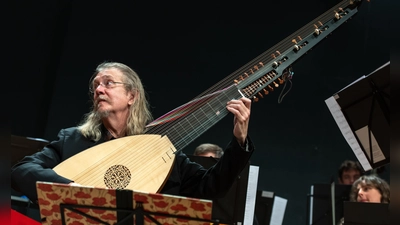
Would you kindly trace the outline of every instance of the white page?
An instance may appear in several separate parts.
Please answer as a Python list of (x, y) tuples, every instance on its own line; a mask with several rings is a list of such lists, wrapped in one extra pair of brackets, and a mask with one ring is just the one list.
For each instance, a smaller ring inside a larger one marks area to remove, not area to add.
[[(361, 128), (355, 131), (355, 132), (363, 147), (369, 159), (371, 160), (370, 147), (368, 131), (368, 126), (365, 126)], [(373, 159), (373, 163), (376, 163), (385, 160), (386, 158), (377, 141), (372, 131), (370, 131), (371, 141)]]
[(313, 202), (314, 190), (314, 185), (311, 185), (310, 196), (310, 203), (309, 218), (309, 224), (312, 225), (313, 223), (313, 206), (314, 208), (313, 204), (314, 200)]
[(283, 220), (286, 208), (287, 203), (287, 199), (277, 196), (274, 197), (274, 202), (272, 210), (270, 225), (282, 225)]
[(365, 171), (371, 170), (372, 168), (366, 156), (362, 150), (362, 149), (356, 139), (355, 136), (342, 112), (340, 107), (336, 100), (335, 100), (334, 96), (331, 97), (325, 100), (325, 102), (327, 105), (331, 113), (339, 128), (345, 139), (348, 143), (360, 163)]
[(250, 165), (249, 169), (249, 173), (247, 189), (246, 200), (245, 210), (244, 219), (244, 224), (253, 224), (255, 209), (256, 196), (259, 172), (259, 168), (258, 166)]

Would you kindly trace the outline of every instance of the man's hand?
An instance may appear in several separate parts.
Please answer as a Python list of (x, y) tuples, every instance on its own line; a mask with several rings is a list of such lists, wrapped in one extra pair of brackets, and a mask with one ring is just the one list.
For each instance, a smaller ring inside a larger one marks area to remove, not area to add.
[(226, 107), (228, 111), (229, 111), (234, 114), (234, 128), (233, 133), (236, 138), (238, 142), (241, 146), (244, 146), (245, 142), (248, 132), (248, 126), (250, 117), (251, 105), (251, 100), (247, 98), (244, 97), (238, 100), (232, 100), (228, 102)]

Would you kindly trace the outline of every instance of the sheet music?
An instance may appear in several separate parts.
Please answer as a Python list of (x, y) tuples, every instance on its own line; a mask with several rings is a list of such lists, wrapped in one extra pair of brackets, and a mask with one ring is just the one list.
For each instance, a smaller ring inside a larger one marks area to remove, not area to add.
[(258, 166), (250, 165), (249, 170), (248, 183), (247, 188), (246, 201), (244, 217), (244, 224), (253, 224), (255, 210), (255, 206), (257, 189), (259, 171), (259, 167)]
[(341, 110), (341, 109), (334, 96), (331, 97), (325, 100), (325, 102), (327, 105), (331, 113), (339, 128), (345, 139), (353, 151), (355, 155), (365, 171), (371, 170), (372, 168), (367, 158), (362, 149), (357, 141), (355, 136)]
[[(368, 126), (364, 126), (366, 127), (361, 128), (355, 132), (363, 147), (369, 159), (371, 159), (370, 151), (370, 147), (368, 131)], [(371, 139), (371, 143), (373, 159), (373, 163), (376, 163), (382, 161), (386, 159), (384, 154), (375, 138), (375, 137), (372, 131), (370, 131)]]
[(336, 225), (336, 220), (335, 222), (336, 216), (335, 217), (336, 212), (336, 205), (335, 207), (336, 202), (335, 187), (335, 182), (332, 182), (331, 185), (331, 202), (332, 206), (331, 204), (332, 218), (332, 225)]
[(274, 196), (274, 192), (266, 191), (262, 191), (261, 194), (262, 197), (267, 198), (273, 198)]
[(282, 225), (283, 220), (287, 203), (287, 199), (277, 196), (274, 197), (274, 202), (271, 216), (270, 225)]
[(313, 204), (314, 200), (313, 202), (314, 190), (314, 185), (311, 185), (310, 194), (310, 203), (309, 218), (309, 225), (312, 225), (313, 223), (313, 206), (314, 208)]

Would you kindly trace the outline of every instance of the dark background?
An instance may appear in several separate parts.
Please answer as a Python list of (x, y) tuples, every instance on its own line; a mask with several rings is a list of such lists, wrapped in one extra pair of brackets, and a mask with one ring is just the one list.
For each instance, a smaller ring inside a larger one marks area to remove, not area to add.
[[(128, 65), (139, 73), (148, 93), (154, 117), (156, 118), (185, 103), (300, 28), (338, 3), (338, 0), (279, 1), (243, 1), (226, 3), (214, 1), (126, 1), (120, 0), (100, 1), (43, 1), (27, 2), (18, 6), (19, 17), (15, 20), (15, 27), (21, 34), (16, 40), (21, 51), (15, 51), (19, 66), (14, 67), (13, 109), (12, 113), (11, 134), (53, 140), (60, 129), (76, 125), (89, 110), (88, 81), (97, 65), (105, 60), (119, 61)], [(294, 64), (293, 87), (282, 103), (278, 103), (279, 89), (253, 105), (250, 127), (250, 134), (257, 148), (250, 163), (260, 166), (258, 189), (270, 191), (288, 200), (283, 224), (306, 224), (307, 195), (312, 184), (331, 181), (336, 175), (337, 168), (344, 159), (356, 159), (353, 152), (341, 134), (325, 103), (326, 99), (361, 76), (368, 74), (390, 60), (390, 49), (389, 34), (390, 28), (389, 9), (399, 4), (388, 0), (373, 0), (369, 2), (364, 1), (355, 17), (340, 27), (310, 52)], [(229, 115), (183, 150), (190, 155), (196, 145), (205, 142), (210, 142), (225, 146), (232, 137), (232, 116)], [(386, 166), (382, 176), (389, 181), (389, 167)]]

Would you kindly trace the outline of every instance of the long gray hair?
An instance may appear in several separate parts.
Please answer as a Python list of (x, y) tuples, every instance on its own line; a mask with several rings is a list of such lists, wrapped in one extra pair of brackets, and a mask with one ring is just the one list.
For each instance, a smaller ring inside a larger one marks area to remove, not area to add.
[[(141, 81), (137, 73), (131, 69), (131, 68), (124, 64), (116, 62), (104, 62), (99, 64), (96, 69), (89, 82), (89, 88), (92, 87), (93, 80), (99, 72), (105, 69), (115, 68), (122, 72), (126, 91), (131, 92), (135, 95), (135, 101), (130, 107), (130, 113), (127, 122), (126, 135), (135, 135), (144, 133), (148, 122), (152, 121), (153, 118), (150, 111), (149, 103), (146, 98), (146, 94)], [(94, 105), (95, 101), (92, 94), (92, 104), (91, 111), (85, 115), (78, 128), (85, 137), (98, 142), (102, 136), (101, 131), (102, 120), (101, 122), (101, 116), (97, 113)]]

